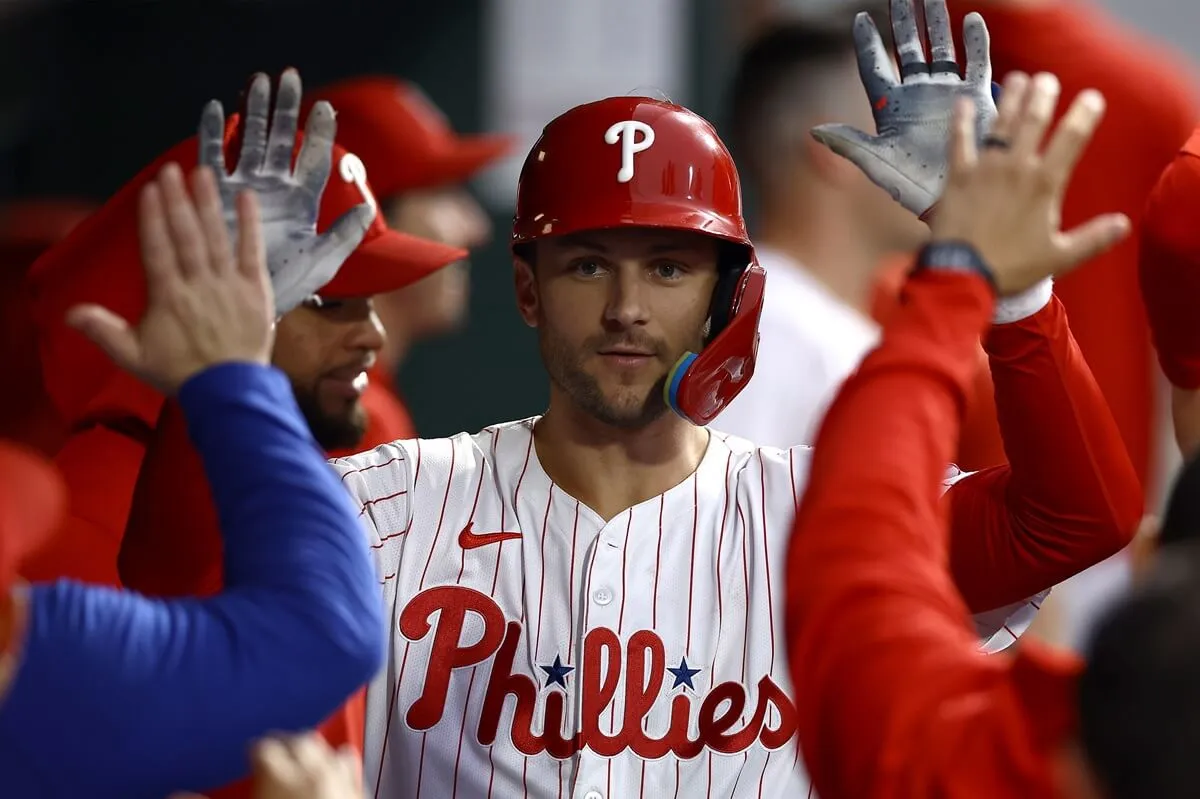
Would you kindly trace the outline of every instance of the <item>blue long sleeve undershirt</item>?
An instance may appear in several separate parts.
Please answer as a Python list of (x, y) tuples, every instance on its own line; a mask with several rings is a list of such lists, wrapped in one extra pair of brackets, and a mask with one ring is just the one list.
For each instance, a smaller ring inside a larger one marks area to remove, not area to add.
[(192, 378), (179, 393), (193, 442), (202, 456), (219, 515), (225, 544), (225, 591), (211, 598), (164, 601), (66, 581), (33, 586), (23, 663), (7, 698), (0, 702), (0, 795), (17, 799), (41, 797), (160, 799), (175, 789), (208, 790), (247, 774), (249, 744), (268, 732), (310, 729), (327, 716), (383, 664), (384, 626), (376, 574), (352, 503), (303, 421), (286, 378), (275, 369), (248, 364), (223, 364)]

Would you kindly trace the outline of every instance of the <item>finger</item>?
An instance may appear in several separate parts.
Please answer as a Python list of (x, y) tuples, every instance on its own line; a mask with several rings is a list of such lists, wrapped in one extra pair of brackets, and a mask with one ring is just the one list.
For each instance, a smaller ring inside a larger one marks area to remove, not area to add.
[(337, 756), (342, 772), (350, 785), (354, 788), (356, 795), (362, 792), (362, 756), (349, 744), (338, 747)]
[(295, 737), (290, 743), (293, 758), (304, 773), (311, 775), (321, 774), (327, 764), (334, 765), (333, 753), (323, 739), (314, 734)]
[(203, 108), (198, 133), (198, 164), (210, 167), (218, 176), (227, 174), (224, 152), (224, 136), (225, 122), (223, 108), (219, 101), (213, 99)]
[(874, 21), (867, 12), (861, 12), (855, 16), (853, 28), (860, 78), (873, 108), (880, 109), (880, 102), (887, 92), (898, 83), (893, 65)]
[(69, 325), (83, 334), (107, 354), (111, 360), (123, 369), (136, 375), (139, 371), (143, 360), (141, 344), (132, 326), (124, 319), (108, 309), (95, 304), (85, 304), (72, 307), (68, 312), (66, 320)]
[(1010, 144), (1024, 105), (1024, 100), (1030, 80), (1026, 74), (1019, 72), (1014, 72), (1009, 74), (1004, 83), (997, 106), (997, 115), (992, 124), (991, 128), (987, 133), (992, 137)]
[(249, 277), (259, 277), (269, 284), (269, 279), (264, 237), (262, 229), (261, 210), (256, 193), (248, 190), (240, 193), (235, 200), (236, 206), (238, 230), (237, 253), (238, 271)]
[(1131, 221), (1123, 214), (1115, 213), (1096, 217), (1067, 232), (1060, 234), (1059, 248), (1062, 266), (1055, 274), (1061, 274), (1107, 251), (1128, 236), (1131, 229)]
[(263, 168), (266, 149), (271, 90), (269, 77), (262, 73), (257, 73), (252, 80), (247, 96), (245, 117), (242, 122), (243, 128), (243, 143), (237, 166), (236, 172), (243, 175), (256, 174)]
[(260, 778), (265, 778), (276, 781), (290, 782), (294, 779), (295, 769), (289, 748), (285, 742), (275, 737), (270, 737), (257, 742), (254, 746), (251, 753), (251, 763), (254, 774)]
[(960, 74), (959, 66), (957, 62), (949, 16), (945, 0), (924, 0), (925, 16), (930, 52), (929, 70), (931, 74), (948, 73), (956, 75)]
[(956, 177), (964, 175), (975, 166), (978, 156), (976, 147), (975, 112), (973, 101), (967, 97), (960, 97), (955, 104), (950, 132), (948, 165), (949, 171), (948, 183), (953, 183)]
[(915, 0), (890, 0), (889, 8), (902, 81), (916, 74), (928, 74), (929, 70), (925, 57), (916, 17)]
[(289, 68), (282, 73), (279, 83), (271, 128), (267, 144), (266, 161), (266, 171), (279, 175), (289, 174), (294, 150), (302, 95), (301, 81), (298, 72), (294, 69)]
[(234, 267), (234, 255), (230, 241), (219, 191), (214, 173), (208, 167), (198, 167), (192, 174), (192, 191), (202, 232), (212, 267), (218, 273), (232, 272)]
[(811, 136), (837, 154), (849, 160), (862, 168), (866, 159), (875, 157), (876, 145), (876, 138), (848, 125), (842, 124), (824, 124), (811, 129)]
[(143, 267), (146, 277), (148, 297), (152, 299), (158, 296), (176, 281), (180, 280), (179, 267), (169, 230), (161, 191), (156, 183), (152, 181), (142, 190), (139, 205), (139, 243)]
[(1046, 149), (1043, 164), (1045, 170), (1057, 186), (1065, 188), (1078, 161), (1093, 135), (1106, 110), (1103, 96), (1095, 90), (1085, 90), (1077, 96), (1055, 130)]
[(173, 163), (164, 167), (159, 174), (158, 182), (163, 199), (170, 239), (178, 265), (178, 274), (185, 279), (203, 274), (209, 270), (208, 255), (195, 206), (187, 191), (181, 169)]
[(1031, 82), (1025, 107), (1017, 122), (1012, 141), (1014, 153), (1024, 157), (1036, 156), (1040, 151), (1042, 142), (1052, 119), (1062, 89), (1057, 78), (1049, 73), (1037, 73)]
[(963, 41), (966, 58), (965, 79), (968, 83), (975, 85), (988, 85), (992, 80), (992, 68), (990, 58), (990, 36), (983, 18), (978, 12), (972, 12), (963, 19)]
[(326, 101), (319, 101), (314, 105), (307, 118), (304, 139), (300, 152), (297, 158), (294, 176), (297, 181), (318, 197), (322, 194), (332, 168), (332, 148), (336, 131), (336, 124), (332, 107)]

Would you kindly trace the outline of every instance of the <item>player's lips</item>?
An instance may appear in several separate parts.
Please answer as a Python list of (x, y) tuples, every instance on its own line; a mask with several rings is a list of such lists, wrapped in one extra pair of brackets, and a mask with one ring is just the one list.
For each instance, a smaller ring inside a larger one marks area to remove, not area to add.
[(369, 381), (366, 369), (360, 365), (338, 369), (327, 373), (324, 379), (339, 395), (349, 399), (359, 399), (367, 388)]
[(654, 353), (645, 349), (620, 347), (615, 347), (599, 351), (599, 355), (608, 363), (613, 366), (626, 369), (639, 367), (651, 361), (654, 357)]

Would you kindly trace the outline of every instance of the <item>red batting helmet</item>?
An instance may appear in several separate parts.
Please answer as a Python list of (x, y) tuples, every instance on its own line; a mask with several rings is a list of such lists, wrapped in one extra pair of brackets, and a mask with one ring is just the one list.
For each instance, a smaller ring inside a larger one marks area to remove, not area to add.
[(520, 176), (512, 240), (514, 250), (539, 238), (617, 227), (651, 227), (693, 231), (730, 243), (710, 308), (710, 331), (701, 353), (686, 353), (673, 368), (664, 387), (665, 400), (677, 413), (697, 424), (707, 424), (742, 390), (754, 372), (766, 271), (758, 264), (743, 220), (739, 178), (732, 158), (710, 123), (684, 107), (648, 97), (614, 97), (572, 108), (549, 123), (528, 155)]

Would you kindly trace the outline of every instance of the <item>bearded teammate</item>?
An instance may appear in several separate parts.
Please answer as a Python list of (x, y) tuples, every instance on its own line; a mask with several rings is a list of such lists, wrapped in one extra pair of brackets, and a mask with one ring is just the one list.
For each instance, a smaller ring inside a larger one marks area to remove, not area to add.
[[(616, 97), (574, 108), (548, 124), (522, 170), (513, 238), (515, 284), (521, 318), (536, 330), (552, 388), (546, 414), (447, 439), (396, 442), (335, 463), (360, 506), (379, 568), (386, 609), (392, 613), (389, 665), (369, 689), (365, 778), (374, 797), (448, 796), (804, 796), (808, 782), (794, 746), (796, 704), (805, 698), (788, 683), (783, 636), (782, 573), (788, 529), (807, 477), (809, 450), (762, 449), (704, 427), (753, 375), (757, 321), (765, 282), (742, 221), (738, 178), (727, 151), (707, 121), (678, 106), (645, 97)], [(995, 380), (1011, 465), (958, 479), (950, 490), (951, 569), (971, 611), (1013, 604), (1125, 545), (1140, 513), (1140, 490), (1110, 415), (1065, 326), (1061, 308), (1043, 285), (1003, 303), (1008, 317), (1029, 322), (998, 327)], [(907, 188), (929, 190), (945, 152), (945, 122), (955, 97), (969, 90), (985, 123), (994, 115), (983, 20), (971, 17), (969, 81), (945, 73), (932, 81), (920, 49), (903, 51), (907, 81), (884, 78), (891, 65), (878, 42), (862, 52), (870, 87), (914, 108), (885, 157)]]

